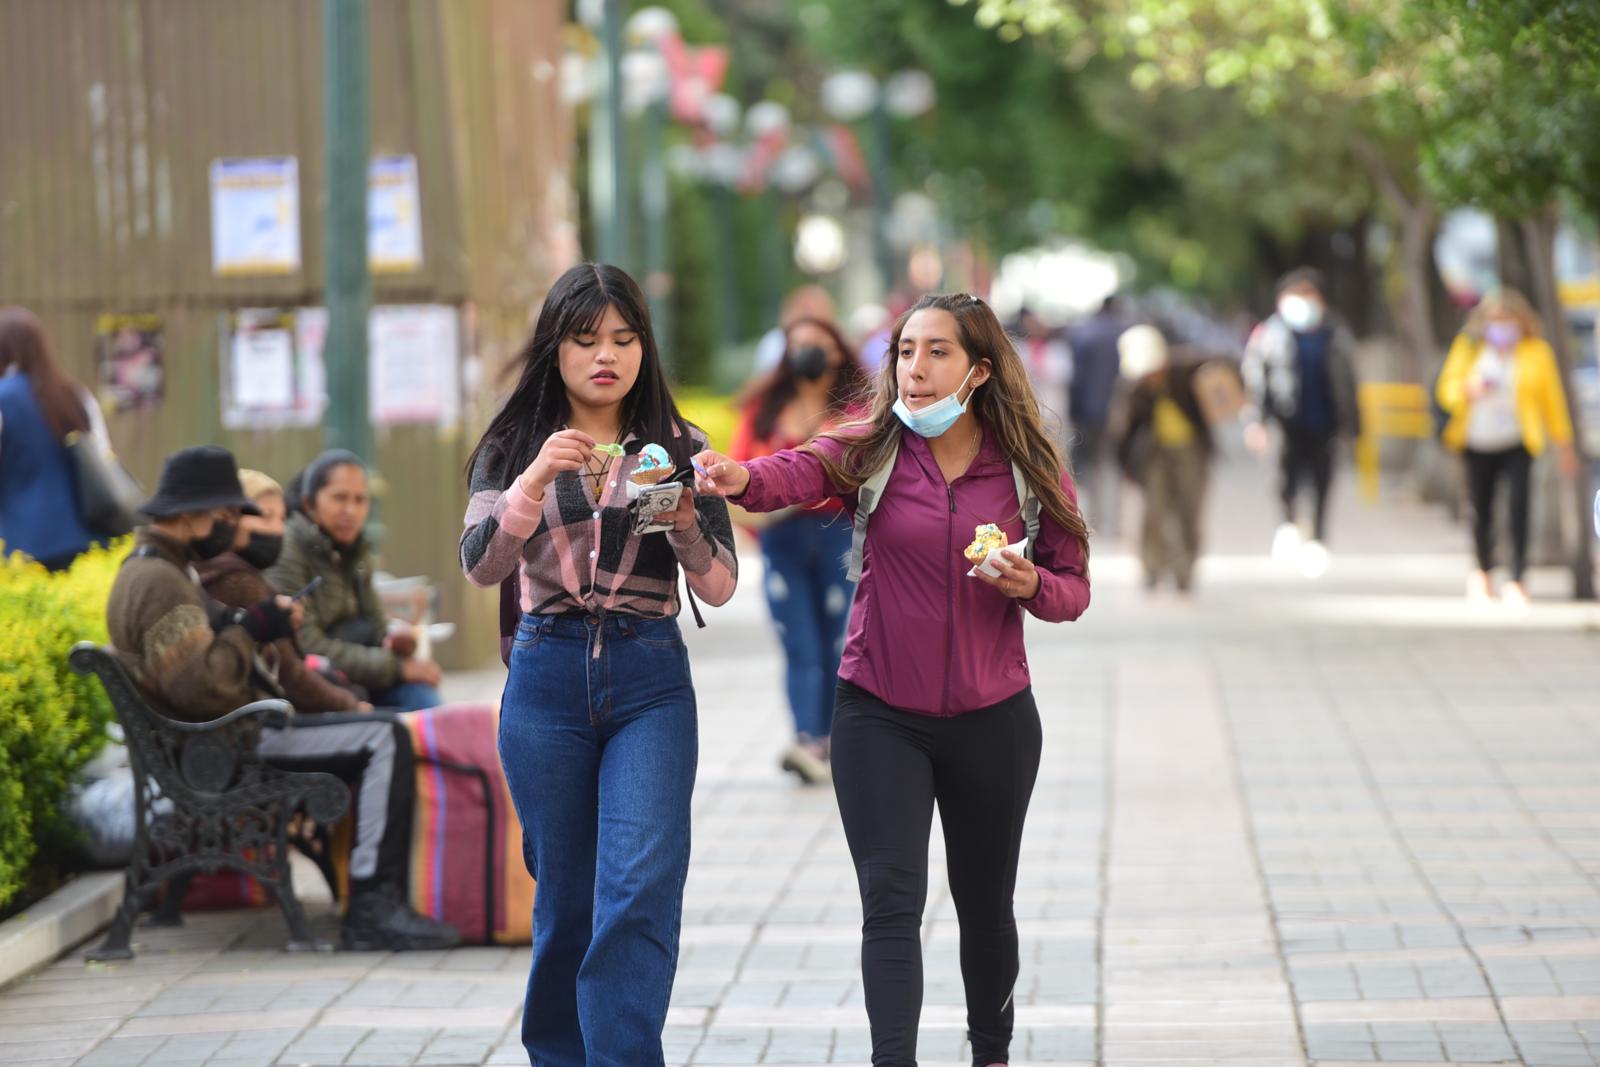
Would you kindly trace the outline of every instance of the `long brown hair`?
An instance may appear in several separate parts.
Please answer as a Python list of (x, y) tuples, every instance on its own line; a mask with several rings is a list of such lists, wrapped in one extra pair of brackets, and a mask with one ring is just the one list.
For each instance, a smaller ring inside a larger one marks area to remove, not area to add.
[[(844, 361), (832, 371), (834, 379), (828, 393), (827, 405), (830, 416), (841, 414), (870, 389), (871, 383), (861, 368), (856, 354), (836, 324), (824, 319), (804, 316), (785, 323), (784, 332), (787, 347), (794, 331), (801, 326), (814, 326), (827, 334)], [(797, 393), (799, 380), (785, 352), (784, 356), (768, 376), (758, 382), (744, 399), (747, 405), (756, 405), (753, 427), (756, 437), (764, 439), (770, 437), (780, 414)]]
[(992, 309), (980, 298), (967, 294), (925, 295), (898, 318), (893, 328), (884, 367), (879, 375), (869, 414), (862, 420), (819, 435), (841, 442), (845, 449), (837, 462), (813, 446), (804, 446), (819, 458), (829, 479), (845, 493), (853, 492), (890, 459), (901, 438), (902, 425), (891, 409), (898, 396), (897, 368), (900, 337), (910, 317), (922, 309), (947, 310), (957, 322), (960, 343), (974, 363), (988, 364), (991, 377), (973, 392), (969, 407), (981, 424), (994, 433), (1006, 458), (1018, 466), (1045, 512), (1077, 541), (1087, 561), (1089, 530), (1079, 508), (1060, 484), (1063, 471), (1072, 479), (1059, 449), (1047, 432), (1023, 363)]
[(642, 353), (638, 378), (622, 403), (622, 431), (662, 445), (680, 470), (688, 466), (692, 450), (690, 425), (678, 411), (661, 361), (646, 298), (636, 282), (624, 271), (612, 265), (587, 262), (572, 266), (557, 279), (544, 299), (534, 330), (516, 360), (522, 369), (516, 387), (491, 422), (470, 456), (466, 469), (470, 480), (481, 459), (486, 458), (502, 469), (502, 487), (508, 489), (550, 435), (561, 429), (571, 413), (559, 366), (560, 346), (567, 338), (596, 329), (608, 306), (613, 306), (639, 339)]
[(0, 307), (0, 374), (6, 373), (14, 366), (29, 379), (45, 422), (58, 441), (62, 441), (72, 432), (88, 432), (89, 419), (75, 382), (58, 367), (50, 352), (41, 323), (33, 313), (19, 306)]

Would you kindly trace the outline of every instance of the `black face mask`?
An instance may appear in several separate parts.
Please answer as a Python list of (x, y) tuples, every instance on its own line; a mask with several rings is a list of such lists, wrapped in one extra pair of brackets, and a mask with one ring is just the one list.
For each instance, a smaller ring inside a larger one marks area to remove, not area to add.
[(788, 361), (791, 368), (798, 377), (806, 381), (817, 381), (824, 377), (829, 370), (827, 353), (824, 348), (814, 345), (806, 345), (793, 350), (788, 354)]
[(210, 560), (230, 550), (237, 534), (237, 524), (229, 522), (215, 522), (209, 535), (199, 539), (193, 539), (189, 542), (191, 550), (199, 560)]
[(256, 569), (264, 571), (272, 566), (280, 557), (284, 542), (283, 536), (252, 532), (245, 548), (238, 550), (238, 555), (246, 562)]

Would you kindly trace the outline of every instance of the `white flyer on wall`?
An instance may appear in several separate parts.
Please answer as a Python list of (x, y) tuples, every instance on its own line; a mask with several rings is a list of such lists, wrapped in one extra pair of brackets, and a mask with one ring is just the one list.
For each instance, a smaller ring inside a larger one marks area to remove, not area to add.
[(223, 276), (275, 275), (293, 274), (301, 265), (297, 158), (291, 156), (248, 158), (224, 158), (213, 160), (210, 171), (213, 273)]
[(421, 207), (417, 159), (412, 155), (374, 157), (369, 168), (368, 201), (368, 252), (370, 269), (375, 273), (405, 273), (419, 270), (423, 263)]
[(459, 314), (457, 308), (441, 305), (393, 305), (372, 308), (369, 335), (369, 389), (371, 416), (375, 424), (431, 423), (451, 427), (459, 420), (460, 396), (459, 368), (460, 344)]

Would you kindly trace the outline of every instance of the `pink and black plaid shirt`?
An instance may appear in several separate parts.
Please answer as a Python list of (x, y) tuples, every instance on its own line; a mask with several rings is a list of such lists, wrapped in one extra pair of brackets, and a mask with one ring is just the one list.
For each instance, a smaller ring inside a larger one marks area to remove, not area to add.
[[(684, 532), (634, 534), (626, 494), (627, 476), (637, 467), (643, 442), (631, 435), (623, 442), (627, 454), (611, 462), (597, 500), (591, 479), (570, 471), (559, 475), (540, 501), (531, 499), (514, 482), (505, 490), (506, 470), (499, 457), (482, 456), (472, 474), (460, 554), (463, 571), (473, 584), (490, 588), (520, 569), (520, 609), (533, 614), (620, 612), (647, 617), (675, 616), (678, 612), (677, 577), (680, 564), (695, 595), (714, 606), (728, 601), (738, 579), (731, 521), (723, 499), (697, 495), (698, 525)], [(706, 447), (706, 439), (697, 430), (690, 436), (695, 452)]]

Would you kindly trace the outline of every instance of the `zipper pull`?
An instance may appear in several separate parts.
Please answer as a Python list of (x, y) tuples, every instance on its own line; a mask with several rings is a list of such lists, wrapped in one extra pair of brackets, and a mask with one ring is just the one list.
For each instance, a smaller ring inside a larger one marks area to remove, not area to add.
[(951, 514), (957, 514), (956, 501), (954, 494), (953, 487), (947, 483), (947, 492), (949, 499), (950, 510)]

